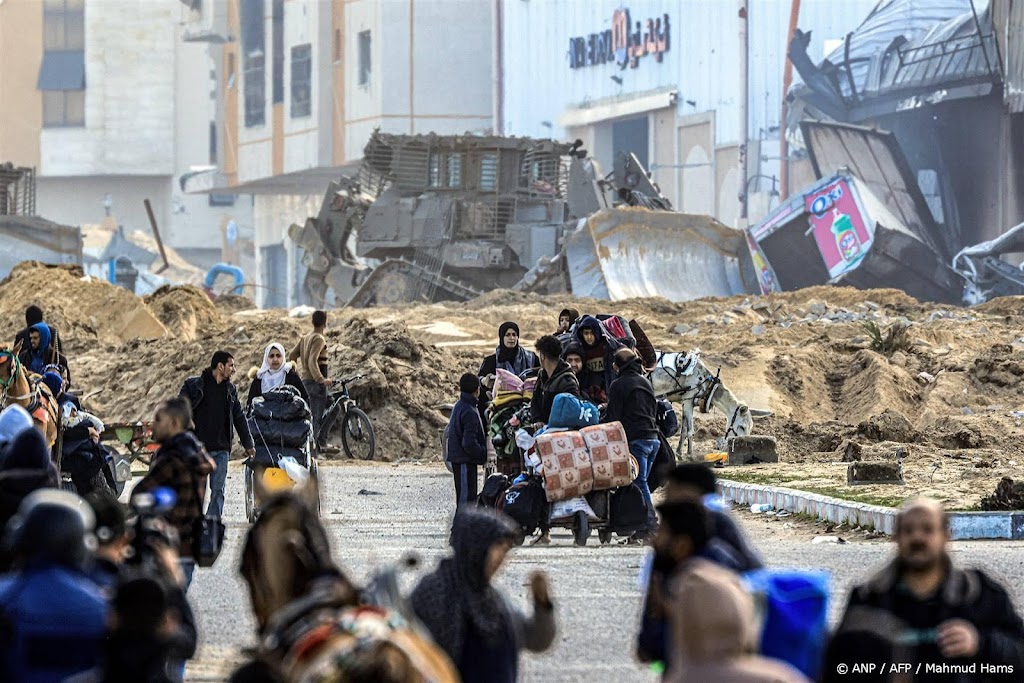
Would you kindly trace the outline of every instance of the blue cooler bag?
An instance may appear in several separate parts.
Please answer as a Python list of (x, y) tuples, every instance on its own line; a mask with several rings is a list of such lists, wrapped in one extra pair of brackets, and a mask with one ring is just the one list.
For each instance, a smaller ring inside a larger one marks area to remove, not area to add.
[(827, 622), (830, 586), (829, 572), (792, 569), (762, 569), (743, 574), (742, 578), (753, 595), (763, 619), (760, 640), (760, 654), (785, 661), (812, 680), (818, 679), (828, 640)]
[(549, 428), (563, 428), (576, 429), (599, 424), (600, 420), (598, 407), (592, 403), (580, 399), (568, 393), (562, 393), (555, 396), (548, 424)]

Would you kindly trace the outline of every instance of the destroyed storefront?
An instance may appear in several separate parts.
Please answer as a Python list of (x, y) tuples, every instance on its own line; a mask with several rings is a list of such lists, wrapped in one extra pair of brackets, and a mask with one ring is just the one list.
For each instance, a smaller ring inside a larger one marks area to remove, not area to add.
[[(890, 212), (899, 228), (873, 215), (888, 237), (900, 233), (912, 242), (888, 243), (884, 259), (893, 261), (889, 267), (871, 266), (883, 258), (879, 234), (864, 264), (852, 268), (841, 280), (864, 287), (894, 286), (928, 292), (930, 300), (959, 301), (965, 284), (949, 267), (955, 255), (967, 246), (995, 238), (1024, 218), (1021, 175), (1024, 134), (1022, 115), (1008, 113), (1003, 103), (1002, 68), (989, 3), (982, 0), (883, 0), (859, 27), (847, 35), (842, 45), (818, 65), (806, 56), (810, 36), (798, 30), (790, 47), (790, 58), (803, 80), (790, 90), (789, 138), (796, 147), (794, 176), (822, 179), (849, 170), (855, 186), (869, 184), (870, 193), (880, 206), (868, 213)], [(808, 140), (808, 121), (852, 123), (892, 136), (887, 142), (871, 141), (870, 134), (814, 128), (820, 139)], [(780, 271), (789, 271), (764, 243), (764, 227), (755, 240), (787, 290), (791, 288)], [(820, 184), (795, 189), (804, 198)], [(882, 160), (871, 158), (881, 148), (887, 149)], [(804, 284), (837, 280), (834, 276)], [(774, 223), (771, 216), (761, 225)]]

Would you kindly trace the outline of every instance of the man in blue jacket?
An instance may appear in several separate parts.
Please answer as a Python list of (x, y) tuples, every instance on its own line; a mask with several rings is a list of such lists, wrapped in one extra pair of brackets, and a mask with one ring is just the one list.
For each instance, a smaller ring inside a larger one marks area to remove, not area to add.
[(454, 478), (457, 503), (457, 510), (476, 502), (478, 491), (478, 466), (485, 464), (487, 453), (485, 435), (478, 407), (480, 388), (479, 378), (471, 373), (465, 373), (459, 380), (460, 398), (453, 409), (447, 430), (447, 442), (446, 461), (451, 464)]

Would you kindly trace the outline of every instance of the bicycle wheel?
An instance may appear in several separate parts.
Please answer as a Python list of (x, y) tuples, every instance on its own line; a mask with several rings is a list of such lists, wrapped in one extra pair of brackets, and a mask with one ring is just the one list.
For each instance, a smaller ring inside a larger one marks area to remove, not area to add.
[(370, 419), (360, 408), (350, 407), (343, 420), (342, 439), (344, 450), (350, 458), (365, 460), (372, 460), (375, 453), (375, 433)]

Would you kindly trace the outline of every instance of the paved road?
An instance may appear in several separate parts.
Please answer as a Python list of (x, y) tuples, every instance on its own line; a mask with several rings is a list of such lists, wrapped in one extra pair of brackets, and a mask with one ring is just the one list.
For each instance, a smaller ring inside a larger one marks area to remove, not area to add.
[[(637, 547), (598, 546), (595, 534), (587, 548), (575, 548), (567, 532), (555, 533), (552, 547), (515, 549), (500, 579), (501, 586), (525, 606), (527, 574), (537, 567), (548, 571), (557, 603), (560, 634), (552, 651), (541, 656), (524, 656), (522, 679), (528, 681), (653, 681), (655, 677), (632, 661), (632, 641), (638, 621), (641, 597), (635, 582), (643, 551)], [(358, 580), (364, 579), (376, 564), (397, 561), (408, 550), (416, 550), (430, 567), (444, 552), (452, 506), (449, 474), (438, 465), (379, 465), (331, 465), (321, 469), (325, 487), (323, 513), (338, 561)], [(199, 571), (188, 596), (197, 610), (204, 644), (198, 659), (189, 666), (189, 681), (222, 681), (238, 659), (240, 649), (253, 643), (248, 596), (235, 570), (246, 525), (243, 521), (241, 468), (233, 465), (228, 478), (228, 544), (215, 569)], [(813, 526), (742, 513), (741, 519), (772, 565), (826, 568), (833, 573), (838, 599), (833, 601), (833, 619), (840, 614), (849, 585), (886, 560), (892, 548), (887, 542), (853, 540), (846, 544), (812, 544)], [(984, 567), (1004, 577), (1014, 587), (1018, 604), (1024, 604), (1024, 542), (965, 542), (956, 544), (954, 552), (959, 561)]]

